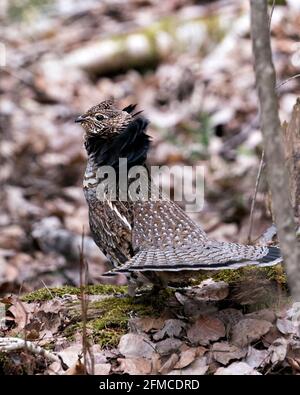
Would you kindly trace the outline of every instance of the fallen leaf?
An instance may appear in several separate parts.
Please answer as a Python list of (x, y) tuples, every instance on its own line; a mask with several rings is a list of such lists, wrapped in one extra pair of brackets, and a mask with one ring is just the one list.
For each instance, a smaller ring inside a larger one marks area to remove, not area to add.
[(182, 341), (178, 339), (172, 338), (168, 338), (159, 342), (155, 344), (156, 350), (160, 355), (168, 355), (178, 350), (182, 344)]
[(282, 336), (282, 335), (274, 325), (267, 334), (266, 334), (262, 337), (262, 341), (265, 347), (268, 348), (274, 341)]
[(287, 362), (289, 363), (293, 370), (298, 371), (296, 372), (300, 372), (300, 359), (298, 359), (287, 357)]
[(212, 279), (208, 279), (203, 281), (197, 286), (192, 287), (188, 289), (185, 293), (185, 295), (193, 299), (201, 301), (217, 301), (225, 299), (228, 295), (229, 291), (229, 287), (227, 283), (223, 281), (216, 282)]
[(245, 315), (245, 318), (250, 318), (264, 320), (273, 323), (276, 321), (276, 315), (273, 310), (267, 309), (261, 309), (263, 310), (256, 311)]
[(97, 375), (107, 375), (109, 374), (111, 369), (111, 365), (108, 363), (99, 363), (94, 365), (94, 374)]
[(179, 356), (175, 353), (173, 353), (162, 366), (159, 371), (160, 374), (166, 374), (172, 370), (178, 361), (179, 360)]
[(80, 344), (74, 344), (70, 346), (59, 352), (58, 354), (62, 359), (64, 363), (65, 364), (69, 367), (73, 366), (77, 363), (78, 359), (78, 356), (82, 354), (82, 345)]
[(105, 355), (105, 351), (103, 350), (99, 344), (95, 344), (91, 346), (91, 353), (92, 353), (95, 365), (96, 366), (97, 364), (102, 365), (106, 364), (108, 360), (107, 356)]
[(189, 328), (187, 332), (187, 336), (191, 343), (196, 344), (208, 345), (210, 341), (215, 341), (225, 336), (225, 328), (223, 323), (218, 319), (213, 317), (207, 316), (203, 316), (198, 318), (196, 322)]
[(152, 371), (150, 372), (153, 374), (158, 374), (159, 371), (161, 367), (161, 357), (158, 353), (154, 353), (151, 358)]
[(271, 329), (272, 325), (271, 323), (267, 321), (254, 319), (246, 318), (234, 325), (231, 332), (231, 342), (235, 345), (239, 347), (244, 347), (251, 343), (260, 339), (264, 335)]
[(217, 307), (211, 302), (203, 301), (197, 301), (190, 298), (176, 291), (175, 296), (179, 303), (183, 305), (184, 314), (186, 317), (193, 318), (197, 318), (202, 315), (205, 314), (210, 314), (214, 313), (218, 311)]
[(283, 334), (297, 334), (297, 330), (299, 325), (295, 325), (295, 323), (290, 320), (285, 318), (286, 319), (277, 319), (276, 325), (279, 331)]
[(61, 362), (56, 361), (49, 365), (46, 371), (45, 370), (45, 374), (54, 375), (62, 375), (64, 374), (64, 370), (63, 370)]
[(196, 359), (197, 355), (197, 348), (190, 348), (186, 350), (181, 352), (180, 357), (178, 361), (174, 367), (174, 369), (182, 369), (188, 366), (189, 365)]
[(150, 374), (152, 366), (151, 361), (145, 358), (118, 358), (117, 360), (119, 364), (120, 364), (117, 370), (130, 375), (143, 375)]
[(247, 356), (245, 360), (246, 363), (250, 366), (254, 368), (258, 368), (259, 367), (263, 368), (269, 363), (270, 359), (270, 352), (267, 350), (258, 350), (251, 346), (249, 346)]
[(262, 375), (246, 363), (244, 362), (235, 362), (233, 363), (227, 367), (222, 367), (218, 369), (215, 373), (215, 375)]
[(152, 354), (155, 352), (155, 348), (152, 342), (145, 336), (138, 334), (134, 334), (130, 333), (122, 336), (120, 340), (118, 348), (120, 353), (126, 357), (138, 357), (151, 358)]
[(78, 358), (77, 362), (72, 366), (70, 368), (66, 370), (64, 374), (67, 375), (84, 375), (86, 374), (86, 370), (85, 367), (81, 361), (82, 360)]
[(37, 305), (35, 304), (30, 305), (30, 304), (22, 302), (18, 298), (14, 297), (12, 297), (12, 301), (13, 305), (9, 307), (10, 308), (6, 311), (10, 314), (14, 316), (15, 326), (14, 330), (16, 333), (24, 329), (26, 325), (27, 324), (28, 324)]
[(300, 341), (298, 340), (293, 339), (289, 339), (289, 345), (287, 354), (287, 358), (286, 356), (288, 362), (295, 371), (300, 371)]
[(175, 369), (168, 373), (168, 375), (204, 375), (207, 371), (209, 367), (207, 364), (207, 359), (204, 355), (204, 357), (200, 357), (198, 358), (187, 367), (183, 369)]
[(268, 350), (270, 354), (270, 357), (271, 363), (275, 364), (284, 360), (286, 356), (288, 347), (288, 343), (286, 339), (282, 338), (278, 338), (280, 339), (276, 339), (272, 345), (270, 346)]
[(171, 337), (179, 337), (182, 331), (185, 327), (186, 325), (183, 321), (176, 319), (170, 319), (165, 322), (165, 323), (162, 329), (153, 335), (153, 339), (157, 341), (162, 339), (166, 336)]
[(232, 326), (241, 320), (243, 316), (243, 313), (239, 310), (232, 308), (229, 308), (222, 310), (217, 313), (216, 316), (218, 318), (223, 322), (226, 327), (230, 327)]
[(242, 349), (234, 345), (227, 342), (221, 342), (217, 343), (214, 343), (211, 350), (213, 354), (214, 359), (218, 362), (224, 365), (227, 365), (231, 360), (244, 358), (243, 357), (247, 354), (247, 349)]
[(129, 325), (132, 330), (132, 331), (139, 332), (145, 332), (147, 333), (154, 329), (155, 330), (160, 330), (164, 325), (165, 321), (166, 320), (160, 317), (158, 318), (154, 318), (149, 316), (150, 317), (133, 318), (129, 321)]

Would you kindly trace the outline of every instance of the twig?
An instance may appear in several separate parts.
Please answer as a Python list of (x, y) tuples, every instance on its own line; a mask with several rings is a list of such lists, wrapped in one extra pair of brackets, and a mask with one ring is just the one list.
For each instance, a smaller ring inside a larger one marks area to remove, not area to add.
[(42, 283), (44, 287), (50, 295), (51, 297), (52, 300), (54, 297), (53, 293), (51, 291), (48, 286), (47, 286), (43, 280), (41, 280)]
[(55, 354), (42, 348), (42, 347), (38, 346), (31, 342), (23, 339), (12, 337), (6, 337), (4, 338), (0, 338), (0, 351), (3, 352), (11, 352), (16, 351), (22, 349), (26, 349), (34, 354), (43, 356), (52, 362), (61, 362), (61, 359)]
[(292, 80), (300, 77), (300, 72), (299, 74), (295, 74), (295, 75), (290, 77), (276, 85), (276, 90), (280, 89), (279, 88), (287, 83)]
[(263, 168), (264, 166), (264, 151), (263, 149), (261, 156), (260, 164), (259, 167), (256, 179), (254, 194), (252, 200), (251, 204), (250, 217), (250, 221), (248, 235), (248, 239), (247, 237), (248, 243), (251, 243), (251, 237), (253, 226), (253, 222), (254, 212), (256, 201), (258, 190), (259, 185)]
[(271, 26), (272, 18), (275, 7), (275, 1), (277, 0), (273, 0), (273, 2), (271, 8), (269, 19), (269, 30), (271, 30)]
[(85, 289), (87, 284), (88, 278), (88, 266), (86, 261), (84, 258), (84, 228), (82, 232), (82, 237), (80, 251), (80, 287), (81, 303), (82, 325), (82, 341), (83, 363), (86, 374), (90, 373), (90, 374), (94, 375), (94, 359), (93, 354), (91, 351), (89, 342), (87, 334), (87, 319), (88, 301), (86, 295)]
[(293, 296), (300, 301), (300, 260), (295, 230), (294, 214), (290, 201), (288, 175), (287, 169), (285, 165), (285, 159), (283, 147), (283, 140), (278, 112), (278, 100), (275, 89), (276, 83), (275, 69), (272, 60), (272, 56), (268, 23), (268, 8), (266, 0), (251, 0), (251, 25), (256, 81), (260, 105), (260, 110), (261, 128), (263, 136), (267, 168), (268, 181), (272, 196), (272, 205), (278, 232), (278, 236), (283, 257), (286, 265), (286, 269), (290, 288)]

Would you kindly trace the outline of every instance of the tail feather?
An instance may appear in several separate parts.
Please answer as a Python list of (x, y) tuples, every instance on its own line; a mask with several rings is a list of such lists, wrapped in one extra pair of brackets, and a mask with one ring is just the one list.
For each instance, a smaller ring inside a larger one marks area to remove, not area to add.
[(236, 269), (247, 266), (256, 266), (263, 267), (276, 265), (282, 261), (279, 248), (273, 247), (245, 246), (232, 243), (217, 243), (204, 247), (198, 247), (192, 246), (186, 247), (168, 248), (164, 250), (152, 249), (141, 251), (137, 254), (123, 266), (117, 270), (118, 272), (145, 271), (173, 271), (196, 270), (211, 270)]

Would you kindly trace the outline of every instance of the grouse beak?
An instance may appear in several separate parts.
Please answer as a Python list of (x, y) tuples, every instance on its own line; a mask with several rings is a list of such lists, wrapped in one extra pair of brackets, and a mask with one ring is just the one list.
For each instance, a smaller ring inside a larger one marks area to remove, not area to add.
[(77, 117), (74, 122), (76, 123), (80, 123), (84, 121), (85, 119), (85, 117), (81, 115), (82, 116)]

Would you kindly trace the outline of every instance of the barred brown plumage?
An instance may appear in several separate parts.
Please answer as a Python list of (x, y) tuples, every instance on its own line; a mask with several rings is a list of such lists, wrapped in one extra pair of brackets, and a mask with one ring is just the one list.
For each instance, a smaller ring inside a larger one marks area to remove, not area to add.
[(96, 172), (105, 166), (111, 166), (116, 172), (114, 183), (118, 185), (121, 172), (119, 158), (127, 159), (127, 171), (137, 165), (145, 166), (145, 182), (151, 180), (145, 163), (150, 143), (150, 139), (146, 132), (148, 121), (139, 113), (134, 113), (135, 105), (131, 105), (121, 110), (117, 109), (113, 101), (109, 100), (91, 108), (75, 122), (80, 122), (85, 130), (85, 145), (88, 155), (88, 161), (83, 184), (85, 196), (89, 207), (89, 216), (91, 232), (96, 243), (110, 261), (115, 271), (127, 273), (132, 284), (138, 284), (146, 279), (154, 283), (163, 283), (168, 272), (190, 272), (196, 270), (218, 270), (227, 268), (232, 269), (250, 265), (269, 266), (281, 262), (280, 250), (275, 247), (242, 245), (211, 240), (199, 225), (194, 222), (177, 204), (164, 196), (157, 190), (155, 197), (160, 196), (158, 200), (150, 194), (156, 187), (151, 181), (149, 185), (147, 199), (135, 199), (127, 192), (127, 200), (122, 199), (118, 187), (116, 197), (112, 195), (108, 184), (102, 191), (102, 196), (97, 195), (99, 186), (103, 181)]

